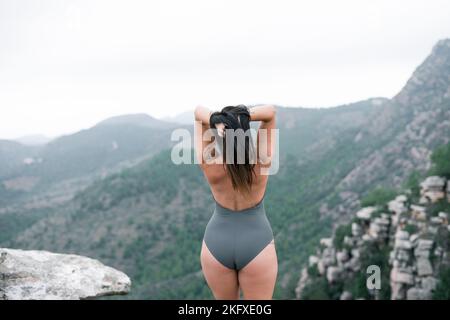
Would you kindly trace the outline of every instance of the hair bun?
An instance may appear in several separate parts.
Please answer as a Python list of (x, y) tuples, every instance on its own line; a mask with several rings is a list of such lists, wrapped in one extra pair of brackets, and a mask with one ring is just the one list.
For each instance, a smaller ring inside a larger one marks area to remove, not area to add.
[(250, 120), (250, 115), (249, 108), (242, 104), (237, 106), (228, 106), (224, 108), (220, 111), (213, 112), (211, 115), (209, 120), (210, 128), (215, 128), (216, 124), (220, 123), (224, 124), (226, 128), (241, 128), (239, 127), (248, 128)]

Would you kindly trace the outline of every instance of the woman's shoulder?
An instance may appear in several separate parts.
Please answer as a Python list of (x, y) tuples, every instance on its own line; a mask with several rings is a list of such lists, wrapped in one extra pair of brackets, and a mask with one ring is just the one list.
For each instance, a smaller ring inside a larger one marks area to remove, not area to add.
[(208, 179), (217, 179), (226, 176), (226, 171), (225, 167), (221, 164), (214, 164), (202, 163), (204, 164), (200, 164), (200, 167), (203, 172)]

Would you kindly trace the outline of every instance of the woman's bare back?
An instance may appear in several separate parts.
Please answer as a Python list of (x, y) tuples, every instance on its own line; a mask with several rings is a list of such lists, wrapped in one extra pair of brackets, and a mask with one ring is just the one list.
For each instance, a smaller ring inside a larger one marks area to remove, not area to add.
[(248, 195), (233, 189), (231, 180), (226, 171), (226, 167), (221, 164), (205, 164), (201, 166), (204, 174), (209, 184), (213, 197), (219, 204), (228, 209), (235, 211), (240, 211), (255, 206), (261, 201), (264, 196), (268, 180), (268, 175), (261, 175), (261, 168), (260, 164), (255, 164), (255, 172), (256, 176), (251, 187), (251, 193)]

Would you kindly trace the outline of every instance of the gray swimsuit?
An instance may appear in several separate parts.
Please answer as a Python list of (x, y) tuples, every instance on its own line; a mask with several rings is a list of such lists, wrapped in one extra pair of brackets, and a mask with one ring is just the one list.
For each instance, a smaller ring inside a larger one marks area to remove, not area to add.
[(273, 239), (273, 233), (265, 212), (264, 205), (264, 198), (255, 206), (247, 209), (235, 211), (225, 208), (215, 201), (215, 209), (213, 214), (206, 227), (204, 238), (205, 243), (212, 255), (223, 265), (231, 269), (239, 270), (243, 268), (261, 252)]

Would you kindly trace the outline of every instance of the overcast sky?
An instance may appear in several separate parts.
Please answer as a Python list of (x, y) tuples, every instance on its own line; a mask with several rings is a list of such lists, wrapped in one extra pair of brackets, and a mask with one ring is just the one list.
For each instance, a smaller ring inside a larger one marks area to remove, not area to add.
[(201, 104), (215, 109), (234, 104), (270, 103), (288, 106), (328, 107), (377, 96), (392, 97), (400, 90), (414, 70), (430, 52), (432, 47), (439, 39), (450, 37), (450, 0), (387, 0), (383, 1), (339, 0), (322, 1), (206, 0), (119, 1), (105, 0), (72, 1), (0, 0), (0, 138), (10, 138), (37, 133), (53, 136), (86, 128), (107, 117), (121, 114), (144, 112), (156, 117), (172, 116)]

